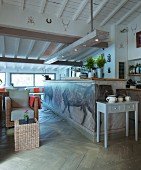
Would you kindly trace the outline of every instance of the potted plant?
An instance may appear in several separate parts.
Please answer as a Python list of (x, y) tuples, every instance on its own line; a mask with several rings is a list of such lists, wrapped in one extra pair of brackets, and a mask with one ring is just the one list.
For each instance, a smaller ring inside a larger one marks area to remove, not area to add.
[(98, 56), (95, 62), (96, 63), (98, 68), (97, 69), (97, 74), (98, 78), (102, 78), (103, 76), (103, 68), (106, 62), (106, 60), (104, 56), (104, 54), (102, 54)]
[(89, 78), (93, 77), (92, 73), (92, 69), (94, 69), (95, 60), (91, 55), (88, 59), (87, 57), (86, 64), (86, 68), (88, 68), (88, 78)]
[(27, 124), (29, 119), (28, 112), (28, 110), (25, 110), (24, 115), (24, 123), (26, 123)]

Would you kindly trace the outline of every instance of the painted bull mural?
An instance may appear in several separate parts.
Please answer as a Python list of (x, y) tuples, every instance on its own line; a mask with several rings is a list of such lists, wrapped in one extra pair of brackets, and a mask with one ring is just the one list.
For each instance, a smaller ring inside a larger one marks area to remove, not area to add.
[(64, 103), (64, 105), (63, 114), (67, 108), (71, 119), (71, 116), (70, 107), (80, 107), (80, 110), (82, 110), (84, 114), (83, 119), (81, 123), (83, 125), (85, 121), (87, 114), (87, 108), (91, 114), (92, 114), (93, 119), (94, 117), (94, 104), (91, 102), (94, 101), (94, 90), (93, 85), (87, 87), (79, 86), (81, 85), (76, 85), (74, 89), (73, 88), (73, 93), (70, 92), (69, 88), (66, 88), (62, 94), (62, 96)]

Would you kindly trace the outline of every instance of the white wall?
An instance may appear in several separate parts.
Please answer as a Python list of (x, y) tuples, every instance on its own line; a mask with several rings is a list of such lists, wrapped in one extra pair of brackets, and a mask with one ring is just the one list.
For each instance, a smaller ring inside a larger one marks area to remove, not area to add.
[[(112, 55), (111, 56), (111, 62), (108, 62), (104, 65), (104, 78), (114, 78), (116, 77), (115, 72), (115, 27), (112, 26), (110, 32), (110, 41), (108, 45), (108, 48), (103, 49), (105, 50), (101, 49), (96, 53), (92, 55), (95, 59), (96, 59), (98, 55), (100, 55), (104, 53), (104, 55), (107, 62), (107, 58), (108, 54)], [(111, 72), (112, 73), (108, 73), (108, 68), (110, 68)]]
[(128, 26), (128, 60), (139, 59), (141, 59), (141, 48), (136, 48), (136, 32), (137, 32), (141, 31), (141, 13), (137, 18), (132, 21)]
[(120, 26), (116, 26), (115, 29), (115, 56), (116, 66), (115, 64), (116, 70), (116, 76), (118, 79), (119, 75), (119, 62), (124, 62), (125, 70), (124, 74), (125, 78), (127, 78), (128, 68), (128, 30), (127, 26), (123, 25), (118, 25)]

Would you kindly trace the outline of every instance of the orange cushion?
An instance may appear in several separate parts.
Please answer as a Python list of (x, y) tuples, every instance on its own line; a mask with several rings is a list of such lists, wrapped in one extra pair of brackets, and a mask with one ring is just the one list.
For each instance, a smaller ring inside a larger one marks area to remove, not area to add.
[(5, 88), (0, 88), (0, 92), (5, 92)]
[(39, 93), (39, 88), (34, 88), (34, 93)]

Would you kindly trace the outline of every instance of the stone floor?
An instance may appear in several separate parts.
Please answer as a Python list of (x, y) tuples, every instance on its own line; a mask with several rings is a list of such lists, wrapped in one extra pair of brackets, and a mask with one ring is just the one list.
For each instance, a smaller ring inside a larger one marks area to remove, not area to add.
[(4, 112), (1, 116), (0, 131), (0, 170), (141, 170), (141, 137), (138, 142), (134, 142), (134, 136), (127, 137), (122, 137), (109, 140), (109, 145), (108, 149), (104, 149), (103, 144), (103, 140), (100, 144), (93, 143), (83, 136), (76, 130), (72, 127), (65, 121), (48, 110), (45, 111), (41, 110), (39, 115), (40, 129), (40, 147), (36, 149), (29, 150), (16, 152), (14, 150), (14, 134), (13, 127), (7, 130), (5, 127), (4, 116)]

